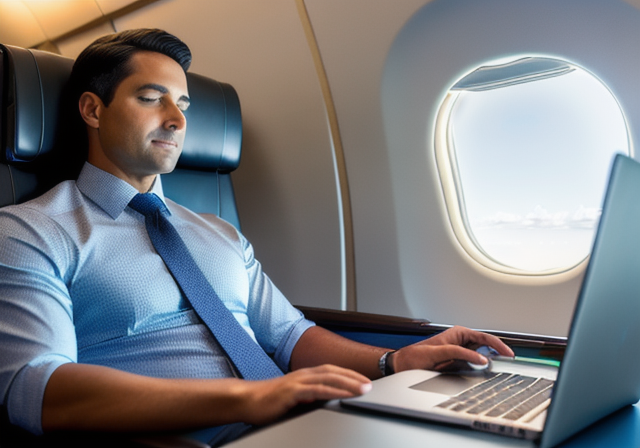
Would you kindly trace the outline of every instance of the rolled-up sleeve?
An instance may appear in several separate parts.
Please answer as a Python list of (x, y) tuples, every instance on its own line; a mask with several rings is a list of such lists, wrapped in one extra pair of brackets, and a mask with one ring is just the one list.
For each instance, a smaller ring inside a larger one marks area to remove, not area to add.
[(8, 207), (0, 211), (0, 399), (6, 408), (11, 422), (37, 434), (42, 432), (41, 415), (44, 392), (50, 376), (56, 368), (63, 364), (77, 361), (77, 344), (72, 315), (72, 307), (67, 285), (71, 278), (76, 257), (73, 244), (58, 224), (39, 213), (29, 209)]
[(272, 354), (275, 362), (284, 372), (288, 372), (292, 352), (299, 339), (306, 330), (315, 325), (312, 321), (305, 319), (302, 313), (293, 306), (263, 271), (259, 262), (255, 259), (252, 246), (246, 239), (242, 238), (246, 269), (249, 277), (250, 292), (249, 296), (248, 317), (252, 328), (259, 343), (267, 353)]

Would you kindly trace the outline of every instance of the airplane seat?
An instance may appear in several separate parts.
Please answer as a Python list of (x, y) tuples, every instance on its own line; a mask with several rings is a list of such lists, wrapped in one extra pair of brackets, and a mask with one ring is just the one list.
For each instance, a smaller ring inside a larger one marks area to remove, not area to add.
[[(2, 149), (0, 156), (0, 207), (23, 202), (40, 195), (63, 180), (76, 178), (86, 158), (86, 140), (84, 127), (71, 96), (66, 94), (69, 87), (67, 83), (74, 60), (55, 54), (0, 44), (0, 142)], [(239, 221), (230, 173), (239, 166), (241, 149), (242, 123), (239, 99), (233, 87), (196, 74), (187, 73), (191, 106), (186, 112), (188, 130), (182, 154), (173, 173), (162, 176), (163, 188), (166, 196), (198, 213), (218, 215), (239, 228)]]

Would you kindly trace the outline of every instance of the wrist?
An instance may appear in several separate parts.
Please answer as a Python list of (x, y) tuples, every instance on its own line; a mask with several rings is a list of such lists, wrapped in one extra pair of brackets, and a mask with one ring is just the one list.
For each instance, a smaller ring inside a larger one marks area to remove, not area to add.
[(214, 380), (210, 382), (212, 386), (209, 405), (209, 409), (215, 412), (223, 409), (224, 421), (215, 424), (220, 425), (241, 421), (249, 421), (254, 417), (252, 411), (256, 408), (259, 398), (260, 388), (257, 382), (247, 381), (236, 378), (228, 378), (224, 379)]

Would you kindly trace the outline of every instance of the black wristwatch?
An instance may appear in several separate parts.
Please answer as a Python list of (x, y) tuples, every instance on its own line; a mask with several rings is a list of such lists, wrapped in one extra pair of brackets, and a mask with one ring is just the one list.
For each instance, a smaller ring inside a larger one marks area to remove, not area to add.
[(392, 350), (394, 351), (389, 351), (384, 353), (379, 360), (378, 367), (383, 376), (387, 376), (392, 374), (395, 373), (393, 367), (392, 367), (390, 362), (388, 362), (388, 356), (396, 352), (396, 350)]

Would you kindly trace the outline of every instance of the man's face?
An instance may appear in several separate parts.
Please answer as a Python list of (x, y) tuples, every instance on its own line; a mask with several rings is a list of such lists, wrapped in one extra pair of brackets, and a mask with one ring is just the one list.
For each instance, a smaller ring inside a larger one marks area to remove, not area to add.
[(97, 158), (103, 166), (99, 167), (136, 185), (149, 185), (148, 180), (153, 180), (156, 174), (167, 173), (173, 170), (181, 152), (186, 130), (186, 120), (182, 112), (189, 106), (188, 88), (185, 74), (180, 65), (172, 59), (158, 52), (137, 52), (129, 61), (134, 72), (120, 83), (109, 106), (101, 108), (98, 129), (101, 155)]

